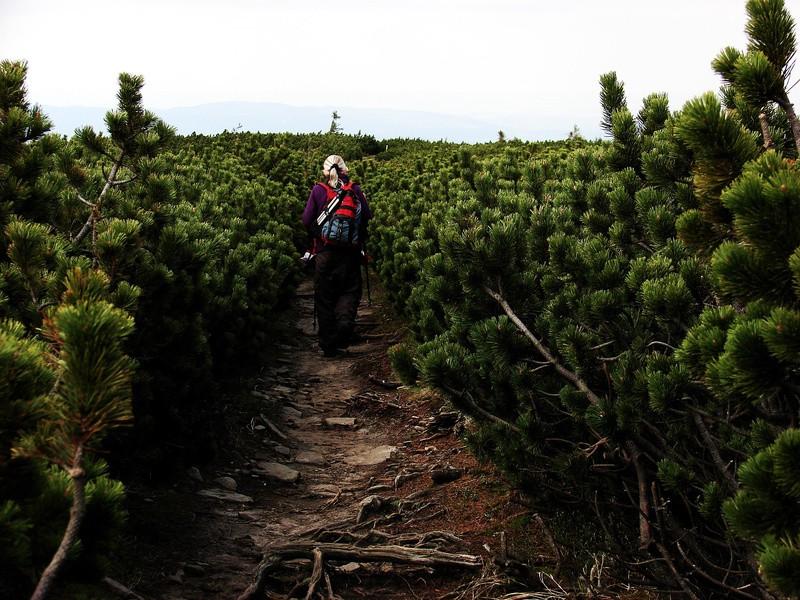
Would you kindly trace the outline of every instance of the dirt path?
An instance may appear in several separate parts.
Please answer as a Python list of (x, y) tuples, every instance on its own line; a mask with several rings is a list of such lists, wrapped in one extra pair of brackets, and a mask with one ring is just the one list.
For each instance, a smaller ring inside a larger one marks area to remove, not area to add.
[[(508, 554), (513, 531), (528, 540), (527, 522), (520, 525), (519, 515), (525, 514), (495, 472), (478, 464), (452, 432), (462, 424), (436, 397), (380, 384), (390, 377), (385, 350), (398, 335), (389, 315), (379, 303), (360, 308), (358, 330), (367, 339), (342, 358), (325, 359), (318, 353), (312, 323), (311, 285), (307, 283), (298, 291), (299, 314), (295, 339), (284, 345), (274, 365), (264, 372), (249, 401), (237, 409), (238, 433), (217, 464), (192, 471), (184, 481), (168, 490), (131, 489), (132, 517), (142, 563), (124, 571), (121, 582), (145, 598), (181, 599), (236, 598), (252, 585), (263, 556), (276, 548), (311, 542), (328, 553), (336, 544), (373, 549), (401, 545), (400, 554), (436, 551), (473, 557), (480, 565), (442, 568), (425, 564), (391, 566), (390, 561), (322, 557), (335, 596), (329, 595), (323, 574), (318, 589), (323, 598), (440, 598), (478, 576), (500, 551)], [(253, 598), (305, 598), (312, 565), (307, 561), (288, 560), (276, 565)]]

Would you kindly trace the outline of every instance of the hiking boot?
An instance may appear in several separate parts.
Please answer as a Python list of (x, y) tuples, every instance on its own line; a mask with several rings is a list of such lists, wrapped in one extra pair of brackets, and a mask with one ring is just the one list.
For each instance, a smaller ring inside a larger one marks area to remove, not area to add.
[(352, 345), (356, 345), (364, 341), (364, 338), (359, 334), (353, 331), (347, 334), (341, 336), (339, 340), (337, 340), (336, 347), (341, 349), (346, 348)]
[(341, 357), (347, 354), (345, 350), (338, 348), (333, 348), (331, 349), (322, 349), (322, 353), (325, 358), (334, 358)]

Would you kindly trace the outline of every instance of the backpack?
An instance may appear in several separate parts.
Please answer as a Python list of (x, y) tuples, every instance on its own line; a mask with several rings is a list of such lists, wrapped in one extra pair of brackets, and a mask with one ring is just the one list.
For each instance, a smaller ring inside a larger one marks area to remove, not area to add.
[(326, 189), (328, 202), (326, 209), (341, 196), (335, 210), (319, 225), (319, 238), (327, 245), (347, 247), (359, 247), (359, 232), (361, 224), (361, 203), (358, 197), (352, 189), (352, 183), (347, 182), (339, 190), (332, 188), (326, 184), (321, 184)]

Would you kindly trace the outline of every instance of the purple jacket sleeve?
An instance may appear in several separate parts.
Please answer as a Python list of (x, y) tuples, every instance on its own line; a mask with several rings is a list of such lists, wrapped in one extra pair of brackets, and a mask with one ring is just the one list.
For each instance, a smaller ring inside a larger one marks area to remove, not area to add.
[(321, 185), (317, 184), (311, 189), (302, 217), (302, 224), (308, 229), (312, 229), (315, 223), (317, 217), (324, 206), (327, 196), (324, 189)]

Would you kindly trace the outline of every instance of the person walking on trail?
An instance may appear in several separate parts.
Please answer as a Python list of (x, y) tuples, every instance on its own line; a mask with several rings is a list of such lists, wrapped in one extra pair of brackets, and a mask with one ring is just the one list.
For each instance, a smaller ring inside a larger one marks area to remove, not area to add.
[(311, 191), (301, 220), (313, 239), (310, 253), (314, 258), (315, 305), (319, 324), (319, 344), (324, 356), (331, 357), (341, 354), (343, 349), (357, 340), (354, 329), (358, 306), (362, 295), (361, 264), (365, 260), (364, 245), (367, 234), (367, 225), (372, 216), (367, 200), (359, 185), (350, 181), (345, 161), (339, 155), (330, 155), (323, 162), (323, 181), (314, 185)]

